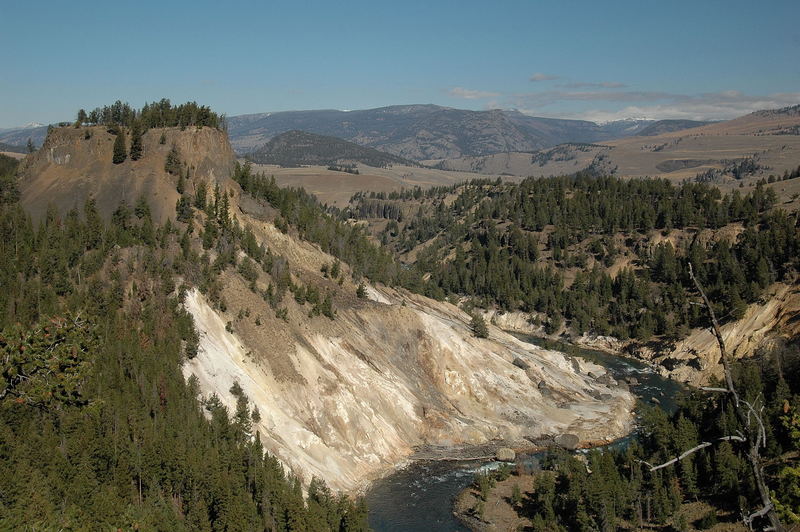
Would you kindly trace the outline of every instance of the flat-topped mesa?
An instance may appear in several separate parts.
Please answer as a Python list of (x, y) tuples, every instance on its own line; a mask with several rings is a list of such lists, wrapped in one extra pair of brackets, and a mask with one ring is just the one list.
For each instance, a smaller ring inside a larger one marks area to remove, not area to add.
[(211, 185), (229, 179), (234, 170), (235, 155), (224, 132), (210, 127), (186, 127), (152, 128), (141, 135), (142, 155), (138, 160), (132, 160), (130, 153), (132, 135), (130, 128), (124, 127), (125, 150), (126, 156), (123, 162), (114, 164), (114, 146), (116, 138), (113, 127), (101, 126), (86, 126), (78, 128), (70, 126), (52, 129), (40, 149), (27, 157), (21, 166), (19, 185), (22, 196), (21, 205), (37, 220), (44, 216), (49, 206), (53, 206), (62, 214), (73, 207), (81, 208), (86, 198), (93, 197), (102, 216), (109, 218), (123, 199), (132, 207), (141, 195), (148, 199), (155, 223), (161, 223), (175, 216), (175, 205), (180, 195), (177, 190), (178, 176), (167, 172), (164, 164), (173, 146), (179, 155), (180, 166), (184, 174), (188, 173), (186, 184), (189, 193), (197, 183), (204, 181)]

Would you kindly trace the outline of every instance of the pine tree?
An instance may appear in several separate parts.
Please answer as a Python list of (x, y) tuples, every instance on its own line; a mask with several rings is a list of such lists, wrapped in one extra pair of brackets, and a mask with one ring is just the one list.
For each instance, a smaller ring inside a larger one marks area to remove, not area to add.
[(472, 315), (470, 326), (472, 332), (475, 337), (480, 338), (487, 338), (489, 334), (488, 328), (485, 321), (483, 317), (480, 313), (476, 311)]
[(200, 210), (205, 210), (206, 206), (207, 198), (207, 187), (205, 181), (201, 181), (201, 182), (197, 184), (194, 199), (194, 207)]
[(181, 222), (186, 223), (190, 223), (193, 218), (193, 210), (190, 199), (186, 195), (182, 195), (176, 202), (176, 219)]
[(141, 131), (138, 121), (135, 121), (132, 126), (131, 131), (131, 138), (132, 136), (130, 151), (130, 158), (135, 161), (140, 159), (143, 155), (143, 151)]
[(180, 175), (182, 169), (181, 164), (179, 151), (175, 145), (173, 145), (167, 155), (164, 168), (166, 172), (172, 175)]
[(137, 200), (136, 204), (134, 208), (134, 213), (138, 219), (142, 219), (146, 216), (151, 216), (150, 207), (145, 195), (141, 195)]
[(358, 285), (356, 292), (356, 296), (360, 299), (366, 299), (367, 297), (367, 292), (366, 287), (363, 282)]
[(125, 140), (124, 129), (120, 127), (118, 130), (114, 143), (113, 148), (113, 157), (112, 162), (115, 164), (119, 164), (125, 161), (127, 157), (126, 144)]
[(221, 191), (221, 201), (219, 198), (216, 203), (217, 207), (217, 219), (221, 227), (226, 228), (230, 224), (229, 211), (230, 207), (228, 195), (226, 191)]

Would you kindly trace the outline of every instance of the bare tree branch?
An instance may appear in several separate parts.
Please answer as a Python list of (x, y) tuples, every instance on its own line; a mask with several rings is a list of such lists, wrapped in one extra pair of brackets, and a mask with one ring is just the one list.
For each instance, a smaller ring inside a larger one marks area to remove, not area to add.
[(700, 390), (704, 391), (715, 392), (724, 393), (728, 393), (728, 389), (726, 388), (710, 387), (702, 387), (701, 385)]
[[(759, 510), (743, 518), (744, 523), (751, 530), (753, 530), (752, 524), (753, 520), (764, 516), (768, 513), (773, 510), (773, 506), (770, 500), (770, 503), (766, 505)], [(773, 527), (768, 528), (763, 530), (778, 530)]]
[[(763, 517), (768, 518), (770, 525), (770, 529), (780, 532), (785, 530), (776, 511), (773, 506), (769, 490), (766, 483), (762, 464), (759, 449), (766, 445), (766, 433), (762, 417), (763, 405), (757, 411), (756, 406), (746, 401), (741, 401), (734, 385), (730, 361), (720, 327), (713, 308), (702, 286), (694, 274), (691, 261), (688, 265), (689, 274), (703, 300), (711, 318), (713, 332), (719, 345), (727, 390), (732, 398), (735, 413), (746, 434), (743, 438), (750, 443), (747, 454), (758, 490), (762, 508), (749, 516), (743, 517), (744, 523), (752, 530), (753, 520)], [(739, 403), (744, 403), (744, 407)]]
[[(701, 442), (700, 444), (682, 453), (681, 455), (661, 464), (655, 466), (643, 460), (638, 461), (648, 466), (650, 472), (658, 470), (671, 465), (683, 459), (696, 452), (712, 445), (712, 442)], [(734, 441), (745, 442), (746, 440), (741, 436), (735, 436), (731, 435), (718, 438), (717, 441)]]

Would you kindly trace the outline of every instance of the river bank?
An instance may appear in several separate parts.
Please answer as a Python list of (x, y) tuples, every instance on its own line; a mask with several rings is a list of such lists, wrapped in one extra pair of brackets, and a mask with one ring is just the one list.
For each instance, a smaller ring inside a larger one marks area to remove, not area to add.
[[(466, 529), (475, 532), (485, 532), (497, 530), (521, 530), (530, 525), (530, 519), (522, 514), (533, 499), (535, 491), (533, 487), (536, 474), (524, 472), (520, 475), (515, 472), (505, 479), (497, 481), (488, 494), (485, 501), (481, 499), (478, 490), (469, 486), (458, 495), (454, 504), (454, 513)], [(694, 523), (712, 512), (719, 513), (719, 523), (712, 528), (712, 532), (745, 532), (746, 528), (738, 520), (738, 516), (728, 513), (722, 513), (705, 502), (684, 503), (681, 507), (688, 523)], [(656, 525), (639, 527), (637, 524), (623, 521), (620, 525), (620, 530), (627, 531), (641, 530), (646, 531), (664, 530), (664, 526)], [(480, 504), (482, 515), (477, 515), (475, 508)]]
[[(370, 526), (378, 532), (423, 531), (439, 530), (446, 531), (470, 531), (453, 513), (456, 497), (470, 485), (476, 473), (497, 468), (501, 463), (484, 457), (493, 456), (494, 451), (486, 451), (475, 459), (458, 460), (459, 454), (449, 450), (447, 454), (435, 455), (431, 449), (421, 449), (417, 456), (424, 459), (411, 461), (406, 467), (373, 483), (366, 493), (367, 504), (370, 509)], [(614, 379), (621, 382), (634, 382), (628, 386), (639, 399), (637, 408), (646, 403), (658, 402), (668, 410), (675, 408), (675, 400), (683, 388), (680, 384), (660, 375), (649, 366), (637, 360), (609, 354), (605, 352), (574, 347), (569, 354), (590, 360), (605, 367)], [(528, 449), (518, 448), (518, 461), (530, 464), (536, 463), (547, 446), (546, 442), (532, 443)], [(626, 445), (629, 435), (614, 442), (583, 440), (579, 447), (595, 447), (599, 444), (612, 446)], [(536, 345), (539, 340), (533, 337), (516, 334), (517, 338)], [(453, 458), (448, 460), (440, 459), (445, 456)]]

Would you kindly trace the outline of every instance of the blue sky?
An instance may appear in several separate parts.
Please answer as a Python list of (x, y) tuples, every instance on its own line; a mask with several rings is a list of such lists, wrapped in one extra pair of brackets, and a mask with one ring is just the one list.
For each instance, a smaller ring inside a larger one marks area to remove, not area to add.
[(121, 99), (137, 106), (166, 96), (176, 102), (196, 100), (228, 115), (298, 109), (356, 109), (408, 103), (431, 103), (468, 109), (515, 108), (534, 115), (605, 120), (627, 117), (668, 118), (731, 118), (757, 109), (800, 103), (800, 1), (587, 2), (489, 1), (203, 2), (93, 2), (83, 1), (31, 2), (0, 0), (0, 45), (4, 57), (0, 88), (0, 128), (36, 121), (46, 123), (73, 118), (78, 107), (91, 108)]

